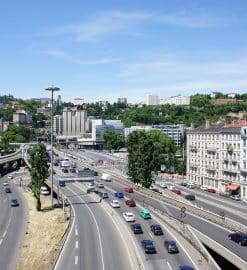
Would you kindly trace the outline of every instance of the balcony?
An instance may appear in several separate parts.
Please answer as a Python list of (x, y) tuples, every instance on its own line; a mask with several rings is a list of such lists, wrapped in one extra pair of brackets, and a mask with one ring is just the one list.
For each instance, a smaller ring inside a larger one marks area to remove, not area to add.
[(245, 168), (241, 167), (240, 170), (241, 172), (246, 173), (247, 173), (247, 168)]
[(215, 167), (211, 166), (206, 166), (206, 170), (211, 171), (215, 171), (217, 169)]
[(189, 146), (190, 151), (194, 151), (197, 152), (197, 147), (192, 145)]
[(192, 168), (196, 168), (199, 167), (195, 164), (191, 163), (189, 166)]
[(207, 152), (210, 153), (216, 153), (217, 149), (216, 147), (207, 147)]
[(232, 168), (223, 168), (223, 172), (229, 173), (232, 174), (236, 174), (240, 172), (236, 169)]

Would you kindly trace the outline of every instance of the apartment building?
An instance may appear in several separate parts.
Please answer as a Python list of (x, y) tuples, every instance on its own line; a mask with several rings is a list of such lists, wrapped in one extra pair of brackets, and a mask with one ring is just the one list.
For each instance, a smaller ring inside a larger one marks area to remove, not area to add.
[(17, 110), (17, 111), (13, 113), (13, 123), (18, 125), (19, 124), (28, 124), (28, 125), (32, 124), (32, 117), (31, 113), (29, 113), (23, 110)]
[(152, 105), (159, 105), (159, 97), (156, 95), (147, 95), (146, 98), (146, 105), (149, 105), (147, 106)]
[(177, 105), (189, 105), (190, 103), (190, 96), (186, 96), (178, 95), (179, 96), (174, 96), (169, 98), (163, 99), (160, 100), (160, 104), (164, 104)]
[(194, 181), (198, 184), (214, 188), (221, 193), (240, 194), (242, 198), (247, 198), (247, 121), (239, 120), (233, 124), (227, 125), (220, 123), (211, 126), (209, 121), (207, 121), (205, 127), (198, 128), (189, 130), (187, 133), (187, 169), (186, 176), (189, 181)]

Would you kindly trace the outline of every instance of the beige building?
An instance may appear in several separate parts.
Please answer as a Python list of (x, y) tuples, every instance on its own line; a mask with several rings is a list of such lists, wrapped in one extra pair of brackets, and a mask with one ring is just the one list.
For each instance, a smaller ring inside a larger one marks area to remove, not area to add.
[(222, 123), (211, 126), (208, 120), (206, 126), (194, 129), (187, 132), (187, 169), (186, 176), (189, 181), (193, 181), (200, 185), (211, 187), (222, 193), (240, 194), (242, 198), (247, 198), (247, 121), (240, 120), (231, 125), (226, 125)]

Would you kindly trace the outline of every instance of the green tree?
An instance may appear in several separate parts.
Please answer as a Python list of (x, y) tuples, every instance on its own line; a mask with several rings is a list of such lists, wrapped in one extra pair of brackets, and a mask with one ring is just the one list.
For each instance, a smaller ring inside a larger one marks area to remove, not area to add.
[(116, 132), (109, 131), (105, 131), (103, 135), (106, 145), (108, 149), (112, 149), (116, 150), (124, 146), (125, 144), (124, 136), (123, 135)]
[(176, 150), (175, 144), (173, 140), (163, 133), (158, 131), (151, 131), (147, 132), (143, 131), (134, 131), (129, 134), (126, 142), (128, 150), (128, 171), (131, 178), (134, 183), (140, 184), (148, 189), (152, 183), (153, 179), (153, 173), (156, 173), (159, 168), (163, 158), (168, 156), (169, 157), (173, 157)]
[(44, 186), (44, 182), (49, 175), (49, 158), (47, 154), (45, 145), (43, 143), (39, 143), (34, 146), (30, 152), (30, 160), (29, 160), (31, 167), (31, 180), (30, 187), (32, 190), (36, 199), (36, 208), (39, 212), (41, 210), (40, 189), (43, 184)]

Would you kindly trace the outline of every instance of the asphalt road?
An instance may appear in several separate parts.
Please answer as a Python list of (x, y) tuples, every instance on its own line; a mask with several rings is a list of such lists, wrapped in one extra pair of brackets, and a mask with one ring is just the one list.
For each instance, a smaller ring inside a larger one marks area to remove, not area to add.
[[(76, 186), (72, 183), (67, 185), (63, 190), (67, 197), (71, 200), (76, 213), (75, 222), (70, 236), (60, 260), (58, 261), (57, 269), (65, 269), (70, 265), (79, 265), (80, 262), (83, 262), (83, 268), (86, 264), (87, 269), (114, 269), (117, 264), (119, 269), (134, 269), (126, 265), (126, 256), (129, 256), (122, 249), (118, 252), (119, 246), (123, 247), (123, 243), (119, 240), (119, 231), (114, 235), (113, 233), (115, 228), (111, 220), (111, 217), (107, 216), (105, 212), (102, 208), (102, 204), (90, 202), (90, 196), (80, 192)], [(112, 214), (117, 214), (123, 221), (122, 213), (126, 211), (130, 211), (134, 213), (136, 217), (136, 221), (142, 225), (144, 234), (140, 235), (134, 235), (130, 228), (130, 224), (124, 221), (124, 226), (126, 226), (140, 255), (143, 266), (145, 263), (145, 269), (177, 269), (182, 264), (187, 264), (191, 265), (192, 263), (188, 253), (186, 253), (186, 248), (179, 246), (180, 254), (168, 254), (165, 249), (164, 244), (164, 240), (174, 240), (174, 236), (170, 234), (164, 226), (164, 236), (154, 236), (150, 230), (150, 224), (158, 223), (153, 220), (143, 220), (139, 215), (140, 210), (136, 207), (131, 209), (125, 204), (125, 200), (119, 200), (121, 205), (119, 209), (112, 209)], [(94, 259), (92, 262), (86, 262), (89, 260), (90, 254), (99, 254), (92, 257), (99, 258), (100, 250), (94, 247), (94, 243), (96, 243), (96, 247), (99, 247), (99, 243), (103, 243), (102, 246), (107, 242), (108, 248), (102, 248), (105, 253), (109, 250), (109, 254), (103, 256), (101, 251), (102, 257), (108, 258), (108, 264), (107, 268), (103, 268), (103, 263)], [(145, 254), (141, 246), (141, 240), (145, 239), (153, 240), (157, 250), (157, 254), (151, 255)], [(79, 246), (76, 242), (76, 236), (80, 235), (80, 239), (78, 243), (87, 243), (87, 248), (83, 245), (82, 249), (86, 252), (90, 252), (84, 258), (84, 254), (74, 255), (75, 245)], [(100, 232), (102, 232), (102, 242), (99, 241), (100, 237), (97, 238), (97, 233), (98, 229), (95, 221), (92, 217), (92, 210), (99, 225), (100, 223)], [(104, 203), (108, 203), (108, 208), (110, 200), (115, 199), (113, 192), (106, 188), (111, 198), (104, 200)], [(60, 169), (57, 169), (56, 177), (59, 177), (60, 173)], [(109, 249), (109, 242), (111, 243), (111, 247)], [(113, 249), (116, 254), (112, 253)], [(88, 236), (90, 238), (83, 239)], [(132, 243), (128, 243), (128, 245), (132, 245)]]
[(98, 269), (106, 270), (117, 269), (121, 270), (128, 269), (132, 269), (132, 263), (128, 251), (128, 246), (125, 245), (123, 239), (119, 233), (118, 229), (109, 217), (109, 216), (102, 208), (99, 202), (92, 199), (90, 195), (87, 194), (75, 185), (71, 183), (66, 185), (63, 189), (63, 191), (72, 204), (75, 212), (75, 221), (64, 249), (56, 267), (57, 270), (64, 269), (87, 269), (91, 270)]
[[(14, 183), (14, 179), (7, 179), (7, 175), (0, 180), (0, 203), (1, 207), (0, 216), (0, 269), (9, 270), (15, 269), (20, 250), (22, 246), (26, 226), (27, 208), (25, 200)], [(6, 180), (8, 180), (12, 193), (6, 194), (4, 190), (3, 183)], [(17, 199), (20, 205), (16, 207), (11, 207), (10, 204), (11, 199)]]
[[(189, 224), (205, 234), (209, 237), (213, 239), (226, 248), (230, 250), (243, 259), (247, 262), (247, 256), (246, 247), (238, 245), (234, 242), (228, 239), (229, 231), (222, 228), (217, 225), (215, 225), (195, 216), (191, 215), (187, 213), (186, 217), (183, 221)], [(246, 216), (246, 211), (243, 206), (241, 202), (233, 202), (226, 198), (220, 197), (215, 194), (212, 194), (199, 191), (197, 192), (194, 190), (197, 194), (196, 198), (198, 198), (196, 203), (200, 204), (199, 195), (200, 192), (202, 197), (210, 198), (207, 204), (205, 201), (200, 203), (202, 207), (203, 205), (205, 209), (211, 210), (219, 214), (219, 210), (223, 208), (227, 204), (227, 210), (224, 210), (227, 217), (231, 217), (241, 223), (246, 225), (246, 219), (240, 215), (236, 215), (236, 209), (239, 211), (243, 211), (243, 216)], [(169, 205), (164, 204), (150, 198), (145, 197), (141, 194), (135, 192), (134, 195), (136, 200), (140, 202), (144, 199), (146, 203), (151, 205), (154, 207), (167, 212), (168, 214), (177, 218), (180, 218), (181, 213), (180, 209), (177, 209)], [(118, 189), (124, 187), (115, 182), (111, 183), (113, 189)], [(90, 154), (90, 158), (97, 156), (97, 152), (93, 152), (93, 154)], [(193, 190), (186, 189), (187, 193), (192, 193)], [(84, 155), (88, 155), (89, 150), (82, 154)], [(98, 158), (101, 156), (99, 154)], [(217, 196), (217, 201), (215, 200)], [(212, 202), (214, 202), (212, 206)], [(218, 206), (215, 205), (218, 204)]]

